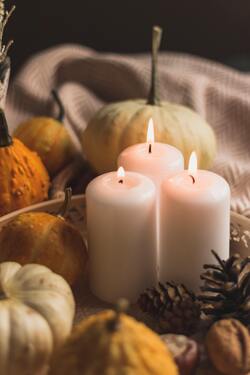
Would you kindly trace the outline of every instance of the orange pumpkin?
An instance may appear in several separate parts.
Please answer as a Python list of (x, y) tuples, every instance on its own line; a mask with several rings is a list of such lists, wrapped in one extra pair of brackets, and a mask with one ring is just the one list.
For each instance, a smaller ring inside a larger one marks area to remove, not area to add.
[(84, 280), (87, 260), (87, 251), (81, 233), (72, 225), (63, 218), (71, 201), (71, 188), (66, 189), (66, 198), (63, 206), (58, 215), (52, 215), (45, 212), (32, 212), (20, 214), (5, 225), (0, 233), (0, 262), (7, 261), (14, 261), (23, 265), (31, 263), (41, 264), (48, 267), (54, 272), (61, 275), (71, 286), (80, 279)]
[(52, 92), (53, 97), (59, 108), (59, 113), (57, 118), (45, 117), (36, 117), (29, 119), (18, 126), (14, 133), (14, 135), (24, 143), (28, 147), (40, 156), (50, 175), (54, 176), (68, 164), (76, 155), (76, 150), (69, 133), (63, 123), (65, 113), (63, 105), (56, 91), (54, 89)]
[(55, 351), (51, 364), (50, 375), (179, 375), (179, 372), (172, 356), (167, 347), (161, 340), (159, 336), (144, 325), (120, 311), (105, 310), (87, 318), (79, 323), (74, 329), (72, 335)]
[(0, 215), (3, 215), (15, 210), (43, 201), (48, 198), (49, 178), (47, 171), (42, 162), (37, 154), (31, 151), (20, 141), (14, 138), (12, 139), (9, 134), (6, 118), (4, 112), (0, 109)]

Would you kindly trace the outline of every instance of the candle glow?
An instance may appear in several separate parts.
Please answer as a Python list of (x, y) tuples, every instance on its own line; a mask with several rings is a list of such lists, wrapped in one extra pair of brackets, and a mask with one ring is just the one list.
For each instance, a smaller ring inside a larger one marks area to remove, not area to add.
[(153, 120), (151, 117), (148, 124), (147, 137), (147, 142), (149, 145), (149, 153), (153, 152), (152, 151), (152, 145), (154, 142), (154, 127)]
[(117, 171), (118, 182), (121, 183), (123, 183), (123, 180), (125, 176), (125, 171), (123, 167), (119, 167)]
[(197, 173), (197, 156), (195, 152), (193, 151), (191, 154), (189, 161), (188, 171), (190, 176), (192, 179), (193, 183), (195, 183), (195, 177)]

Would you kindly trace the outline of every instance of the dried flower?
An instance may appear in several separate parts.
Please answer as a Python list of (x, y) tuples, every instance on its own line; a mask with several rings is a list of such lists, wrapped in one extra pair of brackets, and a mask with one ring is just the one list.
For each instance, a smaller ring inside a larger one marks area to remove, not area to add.
[(3, 39), (5, 28), (9, 20), (15, 9), (15, 6), (12, 6), (12, 7), (9, 11), (5, 9), (5, 0), (0, 0), (0, 63), (1, 63), (6, 59), (9, 49), (13, 43), (13, 40), (9, 41), (6, 45), (4, 44)]

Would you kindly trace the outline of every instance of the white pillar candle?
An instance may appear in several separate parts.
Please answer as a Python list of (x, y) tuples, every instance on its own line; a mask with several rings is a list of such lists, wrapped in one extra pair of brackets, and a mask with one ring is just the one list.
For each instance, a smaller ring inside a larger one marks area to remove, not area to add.
[(118, 162), (118, 166), (123, 166), (127, 170), (140, 173), (150, 178), (154, 182), (156, 187), (157, 199), (155, 215), (156, 225), (156, 248), (155, 250), (157, 254), (157, 270), (159, 270), (159, 257), (160, 239), (159, 226), (160, 228), (159, 219), (159, 209), (160, 199), (159, 201), (161, 183), (165, 177), (169, 177), (178, 172), (184, 170), (184, 159), (182, 154), (179, 150), (172, 146), (164, 143), (155, 142), (153, 121), (151, 118), (148, 124), (147, 141), (144, 143), (134, 145), (127, 148), (119, 155)]
[(88, 243), (90, 260), (90, 288), (95, 295), (106, 302), (114, 303), (120, 298), (125, 298), (132, 302), (136, 302), (139, 295), (144, 289), (156, 284), (157, 280), (156, 270), (155, 233), (155, 202), (156, 196), (154, 183), (145, 176), (135, 173), (127, 172), (123, 174), (124, 170), (120, 167), (118, 173), (113, 172), (102, 175), (93, 180), (88, 186), (86, 191)]
[(200, 275), (203, 269), (203, 265), (207, 263), (214, 264), (214, 258), (211, 253), (212, 249), (216, 251), (222, 259), (227, 259), (229, 254), (230, 210), (230, 189), (228, 183), (220, 176), (208, 171), (200, 170), (197, 171), (197, 162), (196, 155), (193, 153), (190, 159), (189, 169), (163, 181), (162, 185), (161, 204), (161, 230), (160, 267), (160, 278), (161, 282), (172, 281), (183, 283), (188, 287), (195, 291), (199, 290), (200, 282)]
[(152, 119), (150, 119), (148, 125), (147, 142), (131, 146), (125, 149), (120, 155), (118, 159), (118, 166), (123, 166), (127, 170), (137, 172), (149, 177), (153, 180), (158, 190), (159, 189), (162, 181), (166, 176), (168, 177), (184, 169), (184, 159), (182, 153), (174, 147), (170, 145), (162, 143), (154, 142), (154, 128)]

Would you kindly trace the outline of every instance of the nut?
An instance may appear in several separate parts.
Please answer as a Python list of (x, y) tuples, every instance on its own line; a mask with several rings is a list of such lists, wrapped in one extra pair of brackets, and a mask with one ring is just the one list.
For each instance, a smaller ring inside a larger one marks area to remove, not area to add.
[(234, 319), (227, 319), (216, 322), (209, 331), (206, 338), (206, 346), (210, 360), (211, 360), (215, 368), (223, 374), (230, 375), (242, 375), (247, 374), (250, 369), (250, 338), (249, 333), (246, 327), (238, 321)]
[(187, 337), (182, 335), (167, 334), (161, 336), (162, 341), (164, 342), (173, 356), (175, 361), (178, 366), (180, 375), (189, 375), (193, 374), (198, 362), (199, 356), (197, 343), (193, 340), (192, 340)]

